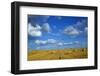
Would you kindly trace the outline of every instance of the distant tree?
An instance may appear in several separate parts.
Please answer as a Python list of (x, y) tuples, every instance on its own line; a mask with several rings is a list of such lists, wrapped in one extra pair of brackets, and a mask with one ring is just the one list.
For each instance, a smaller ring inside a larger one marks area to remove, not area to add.
[(59, 59), (61, 59), (61, 56), (59, 56)]
[(84, 51), (84, 48), (81, 50)]

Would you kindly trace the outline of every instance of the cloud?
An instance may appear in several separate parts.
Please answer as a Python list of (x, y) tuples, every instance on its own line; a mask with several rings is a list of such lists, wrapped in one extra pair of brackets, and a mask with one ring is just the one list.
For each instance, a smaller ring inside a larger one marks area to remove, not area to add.
[(74, 44), (80, 44), (80, 42), (78, 41), (74, 41)]
[(56, 44), (59, 46), (63, 46), (63, 43), (60, 42)]
[(44, 23), (42, 27), (43, 31), (48, 32), (48, 34), (51, 30), (50, 25), (48, 23)]
[(64, 34), (73, 36), (78, 35), (83, 32), (77, 29), (72, 26), (68, 26), (70, 27), (66, 27), (64, 30)]
[(57, 41), (54, 39), (48, 39), (48, 41), (47, 39), (48, 43), (55, 44)]
[(85, 27), (84, 29), (83, 36), (87, 36), (88, 34), (88, 27)]
[(51, 44), (56, 44), (57, 41), (54, 39), (50, 39), (46, 40), (35, 40), (34, 44), (35, 42), (35, 44), (39, 45), (42, 44), (40, 45)]
[(76, 45), (81, 43), (79, 41), (75, 41), (73, 42), (65, 42), (67, 43), (59, 42), (57, 44), (58, 46), (69, 45), (74, 45), (72, 44)]
[(51, 28), (49, 24), (50, 23), (44, 23), (42, 26), (42, 31), (49, 33), (49, 35), (57, 36), (61, 35), (58, 33), (54, 33), (52, 32), (52, 28), (56, 29), (56, 26), (54, 26)]
[(78, 25), (80, 25), (78, 26), (82, 25), (82, 22), (79, 21), (75, 24)]
[(46, 44), (48, 42), (46, 41), (40, 40), (36, 40), (35, 43), (36, 44), (40, 45), (41, 44)]
[(69, 43), (64, 43), (64, 45), (72, 45), (74, 43), (72, 42), (67, 42)]
[(35, 27), (30, 24), (32, 23), (29, 23), (28, 26), (28, 31), (29, 35), (36, 37), (38, 37), (42, 36), (41, 28), (37, 23)]
[(84, 33), (84, 28), (87, 27), (88, 27), (87, 20), (85, 19), (82, 20), (75, 23), (77, 24), (70, 25), (77, 29), (82, 30), (83, 30)]
[(79, 41), (67, 42), (58, 41), (54, 39), (49, 39), (45, 40), (36, 40), (33, 42), (37, 45), (42, 45), (44, 46), (39, 46), (35, 49), (42, 49), (40, 48), (44, 49), (42, 48), (47, 48), (47, 49), (51, 47), (52, 48), (53, 47), (62, 48), (60, 47), (65, 47), (66, 45), (66, 47), (71, 45), (75, 46), (73, 45), (79, 45), (77, 46), (81, 45)]
[[(82, 35), (86, 34), (87, 30), (87, 21), (88, 20), (84, 19), (80, 21), (79, 21), (74, 24), (70, 25), (67, 27), (66, 26), (63, 32), (63, 33), (72, 37), (75, 37), (81, 34), (84, 34)], [(85, 26), (85, 30), (84, 28)]]
[(88, 27), (85, 27), (84, 30), (86, 33), (88, 31)]

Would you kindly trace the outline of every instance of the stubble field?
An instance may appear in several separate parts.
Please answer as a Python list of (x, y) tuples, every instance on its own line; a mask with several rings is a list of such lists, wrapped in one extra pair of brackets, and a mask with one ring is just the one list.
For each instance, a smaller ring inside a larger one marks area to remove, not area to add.
[(28, 61), (41, 60), (54, 60), (67, 59), (81, 59), (88, 58), (88, 52), (87, 48), (70, 48), (68, 49), (53, 50), (33, 50), (30, 52), (28, 52)]

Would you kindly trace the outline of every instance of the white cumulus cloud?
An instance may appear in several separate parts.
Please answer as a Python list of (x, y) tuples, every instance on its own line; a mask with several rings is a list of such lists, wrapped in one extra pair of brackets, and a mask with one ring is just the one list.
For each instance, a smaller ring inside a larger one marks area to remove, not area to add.
[(79, 44), (81, 43), (79, 41), (75, 41), (73, 42), (67, 42), (62, 44), (67, 45), (71, 45), (76, 44), (74, 45)]
[(81, 31), (77, 29), (72, 26), (68, 26), (70, 27), (66, 27), (64, 30), (64, 34), (69, 35), (73, 35), (71, 36), (75, 35), (79, 35), (82, 31)]
[(29, 35), (36, 37), (38, 37), (42, 36), (41, 28), (37, 23), (35, 27), (30, 24), (32, 23), (29, 23), (28, 26), (28, 31)]
[(35, 42), (34, 43), (39, 45), (41, 44), (45, 45), (43, 44), (56, 44), (57, 41), (54, 39), (48, 39), (46, 40), (35, 40)]
[(48, 34), (51, 30), (50, 25), (48, 23), (44, 23), (42, 27), (43, 31), (48, 32)]
[(36, 40), (35, 43), (35, 44), (39, 44), (37, 45), (42, 44), (47, 44), (47, 41), (40, 40)]
[(60, 46), (67, 45), (78, 44), (78, 42), (74, 41), (76, 42), (68, 42), (62, 43), (64, 42), (58, 42), (57, 45)]

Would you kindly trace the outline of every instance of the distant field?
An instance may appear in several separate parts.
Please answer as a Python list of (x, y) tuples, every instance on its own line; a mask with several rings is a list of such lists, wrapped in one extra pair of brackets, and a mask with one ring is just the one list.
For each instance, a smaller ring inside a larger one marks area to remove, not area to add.
[(74, 48), (76, 49), (71, 48), (69, 49), (55, 50), (33, 50), (30, 52), (28, 52), (28, 61), (39, 60), (54, 60), (67, 59), (79, 59), (88, 58), (88, 52), (87, 48)]

